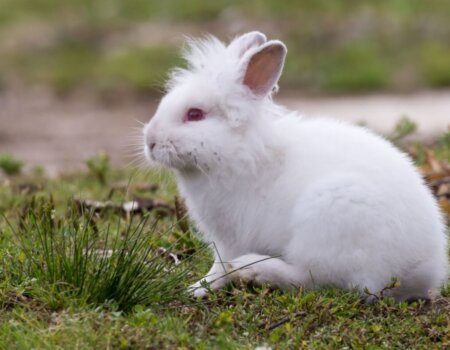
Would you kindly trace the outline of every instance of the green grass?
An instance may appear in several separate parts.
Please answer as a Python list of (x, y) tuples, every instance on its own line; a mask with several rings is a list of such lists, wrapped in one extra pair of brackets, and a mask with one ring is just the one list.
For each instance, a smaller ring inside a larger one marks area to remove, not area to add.
[(442, 159), (450, 163), (450, 130), (449, 130), (438, 139), (436, 150), (437, 156)]
[(99, 65), (97, 83), (100, 89), (105, 93), (116, 90), (123, 89), (139, 92), (161, 91), (167, 77), (167, 73), (170, 68), (184, 64), (179, 57), (179, 50), (171, 46), (145, 47), (133, 47), (124, 52), (109, 56)]
[[(193, 29), (202, 32), (211, 32), (227, 40), (223, 26), (243, 19), (250, 29), (277, 28), (275, 34), (288, 44), (289, 51), (285, 71), (281, 83), (285, 88), (324, 93), (352, 93), (383, 90), (406, 91), (424, 88), (444, 88), (450, 86), (450, 33), (448, 29), (450, 18), (450, 2), (443, 0), (427, 1), (426, 6), (420, 0), (370, 1), (300, 1), (280, 2), (275, 0), (263, 1), (253, 0), (242, 2), (227, 0), (214, 1), (186, 0), (161, 1), (153, 0), (116, 1), (108, 0), (95, 1), (57, 0), (3, 0), (0, 6), (0, 35), (7, 37), (33, 31), (36, 23), (50, 25), (50, 30), (39, 35), (40, 30), (22, 45), (7, 46), (0, 51), (0, 81), (3, 89), (20, 80), (24, 85), (44, 84), (63, 94), (84, 89), (98, 94), (156, 92), (160, 90), (168, 68), (181, 63), (178, 57), (179, 47), (177, 41), (139, 43), (120, 39), (129, 36), (132, 40), (134, 31), (140, 26), (151, 23), (154, 27), (147, 36), (158, 38), (158, 30), (170, 30), (171, 24), (186, 29), (175, 30), (166, 37), (179, 39)], [(165, 24), (164, 29), (158, 29), (158, 24)]]
[(86, 165), (91, 175), (98, 179), (99, 182), (104, 185), (107, 181), (107, 176), (110, 171), (110, 159), (108, 155), (104, 153), (102, 153), (91, 158), (86, 161)]
[(11, 155), (7, 153), (1, 153), (0, 156), (0, 170), (7, 175), (11, 175), (10, 176), (19, 174), (22, 170), (23, 164), (20, 160), (16, 159)]
[[(219, 349), (252, 349), (263, 344), (278, 349), (296, 348), (325, 349), (353, 348), (358, 349), (447, 349), (450, 345), (450, 283), (442, 289), (444, 297), (431, 304), (417, 302), (396, 304), (390, 298), (371, 305), (362, 303), (357, 293), (329, 287), (314, 291), (297, 290), (289, 293), (263, 287), (232, 286), (211, 294), (208, 300), (200, 301), (188, 297), (184, 289), (207, 272), (212, 260), (209, 250), (197, 240), (195, 227), (185, 221), (183, 210), (172, 212), (150, 211), (134, 215), (117, 209), (121, 203), (137, 198), (159, 199), (174, 207), (176, 190), (172, 177), (165, 172), (137, 172), (133, 170), (114, 170), (108, 164), (104, 155), (90, 160), (95, 169), (50, 180), (40, 173), (18, 175), (0, 183), (0, 349), (43, 349), (115, 348), (134, 349), (154, 348)], [(116, 205), (93, 211), (76, 206), (84, 199), (107, 201)], [(447, 159), (450, 148), (448, 134), (444, 134), (434, 146), (437, 157)], [(404, 119), (391, 136), (397, 141), (414, 130), (411, 123)], [(181, 263), (176, 266), (169, 253), (174, 253)], [(154, 183), (158, 186), (142, 186)]]
[[(112, 303), (117, 310), (129, 312), (137, 305), (148, 306), (155, 304), (163, 305), (176, 300), (180, 301), (186, 298), (182, 282), (186, 279), (187, 271), (185, 267), (180, 268), (161, 258), (154, 243), (156, 219), (149, 225), (147, 216), (141, 219), (135, 224), (132, 220), (121, 226), (121, 221), (111, 220), (106, 228), (98, 228), (94, 210), (85, 212), (73, 205), (62, 218), (57, 215), (51, 200), (32, 198), (31, 202), (23, 209), (26, 213), (15, 228), (11, 227), (19, 249), (16, 257), (24, 266), (17, 274), (23, 273), (23, 278), (39, 281), (40, 285), (30, 289), (27, 294), (31, 298), (41, 298), (52, 308), (56, 309), (64, 305), (65, 300), (70, 298), (72, 302), (78, 301), (90, 305), (98, 305)], [(45, 292), (42, 296), (41, 287), (45, 287)]]
[(422, 48), (421, 61), (424, 79), (429, 82), (434, 86), (439, 87), (445, 87), (450, 85), (450, 44), (444, 45), (441, 43), (430, 43)]
[(323, 88), (328, 91), (335, 92), (341, 92), (345, 90), (349, 92), (361, 92), (375, 90), (380, 90), (388, 87), (392, 68), (383, 59), (383, 52), (370, 43), (353, 43), (350, 45), (342, 47), (335, 51), (334, 55), (328, 56), (322, 59), (323, 65)]
[(7, 56), (6, 59), (9, 63), (7, 66), (11, 69), (28, 84), (36, 82), (52, 87), (54, 91), (60, 94), (66, 94), (76, 88), (88, 84), (91, 79), (100, 60), (100, 52), (92, 43), (92, 45), (79, 38), (64, 37), (57, 43), (49, 47), (27, 50)]
[(179, 56), (179, 50), (175, 47), (164, 45), (153, 47), (132, 47), (120, 52), (106, 55), (99, 50), (96, 43), (87, 43), (79, 38), (66, 38), (52, 47), (15, 54), (8, 57), (10, 68), (28, 83), (39, 83), (51, 86), (57, 94), (65, 95), (79, 88), (96, 91), (99, 95), (107, 96), (116, 93), (154, 93), (162, 90), (169, 69), (183, 64)]
[(407, 136), (417, 131), (417, 125), (412, 121), (406, 117), (404, 117), (399, 120), (395, 126), (394, 131), (390, 134), (392, 135), (388, 135), (389, 140), (393, 142), (393, 143), (397, 143), (399, 142)]

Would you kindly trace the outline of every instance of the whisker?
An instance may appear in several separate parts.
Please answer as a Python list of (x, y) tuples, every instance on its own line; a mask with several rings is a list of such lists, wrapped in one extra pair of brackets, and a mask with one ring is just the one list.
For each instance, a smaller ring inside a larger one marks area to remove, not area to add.
[(133, 118), (133, 120), (142, 126), (145, 126), (146, 124), (146, 123), (139, 120), (135, 118)]

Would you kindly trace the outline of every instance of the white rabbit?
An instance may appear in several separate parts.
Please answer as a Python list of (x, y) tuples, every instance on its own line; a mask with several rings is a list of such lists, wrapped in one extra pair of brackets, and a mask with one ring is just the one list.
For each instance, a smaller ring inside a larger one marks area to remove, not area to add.
[(365, 288), (375, 294), (391, 283), (392, 278), (397, 277), (402, 285), (387, 292), (397, 299), (427, 298), (429, 290), (437, 289), (448, 276), (447, 241), (444, 222), (435, 200), (409, 158), (384, 139), (363, 128), (329, 119), (306, 119), (275, 104), (270, 97), (281, 74), (287, 50), (283, 43), (276, 40), (268, 41), (263, 33), (251, 32), (235, 39), (227, 46), (213, 37), (190, 42), (184, 56), (189, 67), (174, 70), (168, 83), (168, 93), (162, 100), (154, 116), (144, 128), (145, 153), (150, 163), (174, 169), (180, 191), (185, 199), (190, 215), (202, 233), (205, 241), (215, 243), (215, 262), (206, 277), (191, 287), (196, 296), (204, 296), (207, 288), (216, 289), (233, 280), (242, 280), (260, 284), (265, 283), (285, 289), (298, 287), (311, 288), (323, 285), (333, 285), (343, 288), (357, 288), (363, 297)]

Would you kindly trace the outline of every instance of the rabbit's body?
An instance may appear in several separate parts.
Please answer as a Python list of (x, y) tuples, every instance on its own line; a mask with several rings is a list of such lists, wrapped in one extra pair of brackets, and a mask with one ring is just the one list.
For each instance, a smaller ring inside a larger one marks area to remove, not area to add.
[[(438, 288), (447, 275), (447, 260), (445, 227), (437, 204), (409, 158), (397, 150), (387, 141), (363, 128), (325, 119), (304, 119), (277, 106), (267, 97), (255, 98), (238, 89), (224, 98), (222, 89), (208, 88), (206, 100), (215, 103), (209, 118), (203, 120), (188, 107), (188, 112), (195, 122), (183, 124), (176, 121), (174, 129), (167, 128), (173, 121), (164, 122), (160, 115), (170, 115), (187, 101), (180, 102), (186, 88), (197, 82), (199, 91), (206, 82), (193, 74), (185, 83), (175, 87), (162, 103), (155, 117), (146, 128), (147, 154), (150, 159), (175, 168), (181, 193), (185, 199), (191, 216), (208, 242), (215, 243), (216, 261), (204, 280), (216, 289), (233, 279), (248, 280), (257, 283), (267, 283), (284, 288), (302, 286), (308, 288), (330, 284), (345, 288), (369, 289), (371, 293), (379, 293), (396, 276), (402, 285), (388, 292), (400, 300), (417, 297), (427, 297), (428, 290)], [(257, 97), (262, 89), (268, 88), (258, 80), (266, 71), (245, 79)], [(226, 127), (218, 133), (214, 128), (225, 123), (222, 117), (213, 119), (231, 107), (234, 113), (226, 113)], [(251, 60), (266, 47), (272, 48), (269, 42), (249, 54)], [(200, 282), (193, 286), (195, 295), (203, 295), (205, 291)], [(250, 33), (256, 42), (263, 41), (260, 33)], [(266, 78), (270, 90), (277, 79)], [(241, 92), (244, 98), (242, 108), (237, 107)], [(277, 69), (269, 60), (267, 66)], [(195, 138), (188, 133), (196, 130)]]
[[(180, 189), (187, 201), (189, 211), (207, 240), (215, 244), (222, 262), (230, 262), (248, 254), (257, 254), (255, 262), (270, 257), (278, 257), (298, 270), (298, 279), (284, 281), (281, 275), (278, 281), (260, 280), (286, 287), (290, 285), (310, 287), (331, 284), (344, 288), (365, 287), (375, 294), (388, 285), (393, 277), (398, 277), (403, 288), (396, 290), (397, 298), (426, 297), (429, 289), (438, 288), (446, 273), (446, 240), (441, 216), (433, 198), (409, 159), (384, 140), (362, 128), (326, 119), (305, 120), (291, 115), (283, 119), (273, 121), (273, 131), (283, 133), (279, 145), (269, 145), (272, 149), (264, 155), (259, 168), (249, 173), (245, 171), (245, 164), (236, 170), (234, 181), (222, 180), (223, 175), (231, 176), (230, 172), (189, 175), (178, 174)], [(246, 269), (259, 266), (255, 263)], [(266, 269), (271, 259), (266, 259)], [(228, 266), (227, 273), (234, 269)]]

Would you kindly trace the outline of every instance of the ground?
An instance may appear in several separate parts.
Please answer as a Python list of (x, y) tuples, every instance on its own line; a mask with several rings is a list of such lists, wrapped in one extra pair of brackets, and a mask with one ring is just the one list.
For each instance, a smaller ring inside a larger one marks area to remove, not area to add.
[[(364, 304), (356, 292), (340, 290), (330, 287), (314, 291), (297, 290), (292, 292), (272, 291), (268, 286), (256, 287), (237, 285), (211, 294), (207, 300), (197, 300), (186, 294), (186, 287), (206, 273), (212, 261), (209, 249), (197, 240), (197, 231), (186, 219), (182, 203), (176, 197), (176, 189), (170, 174), (132, 169), (112, 169), (105, 155), (90, 159), (81, 172), (50, 179), (37, 169), (22, 175), (17, 174), (20, 168), (11, 158), (0, 160), (4, 173), (0, 182), (0, 348), (31, 348), (76, 349), (80, 348), (169, 349), (253, 349), (260, 345), (280, 349), (288, 348), (425, 349), (447, 349), (450, 345), (450, 283), (442, 289), (443, 296), (437, 296), (430, 302), (397, 303), (380, 295), (374, 304)], [(416, 158), (424, 174), (431, 183), (443, 209), (450, 211), (448, 199), (450, 195), (449, 178), (450, 140), (447, 133), (428, 151), (417, 144), (406, 146)], [(386, 288), (396, 288), (394, 283)]]

